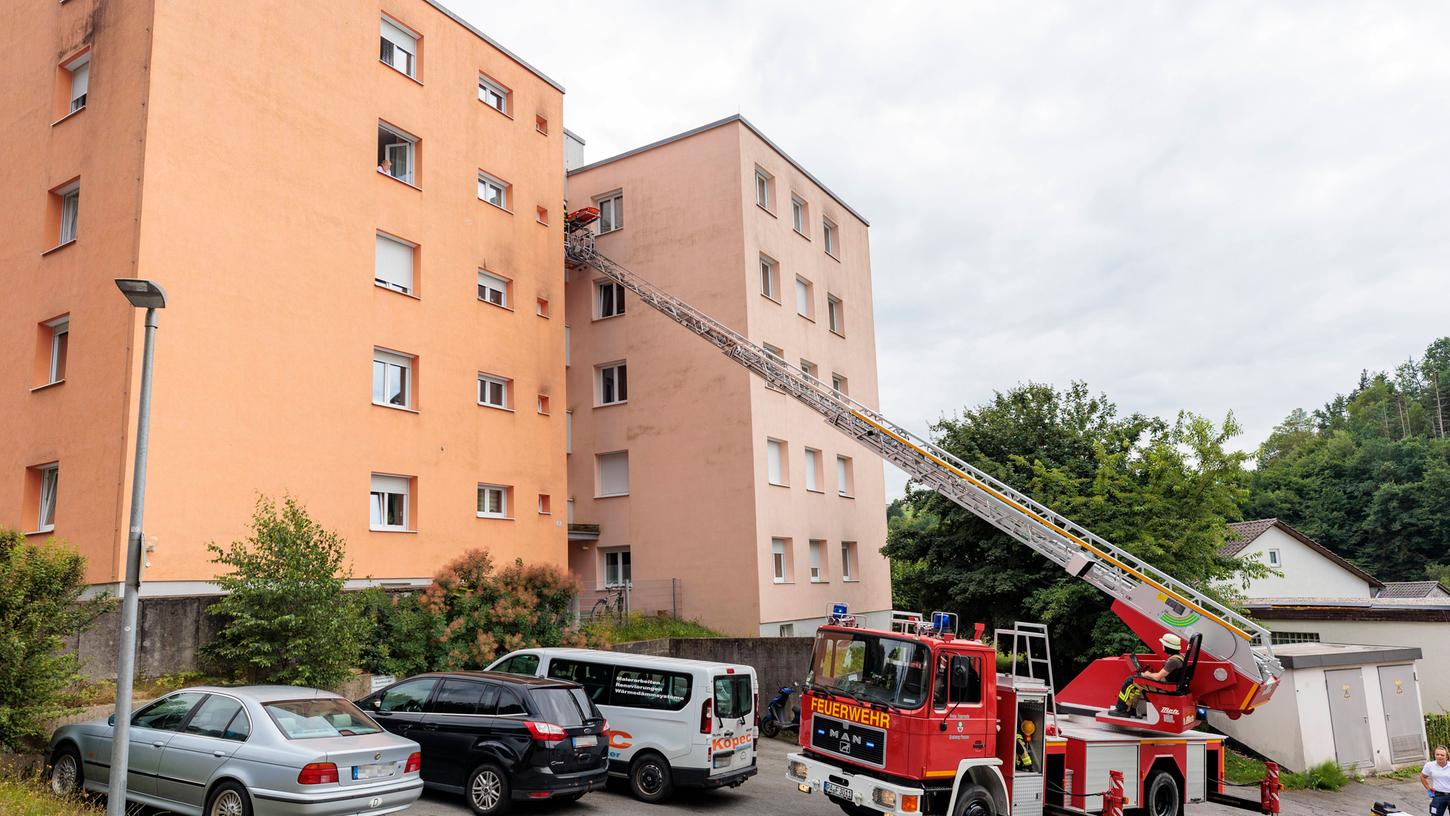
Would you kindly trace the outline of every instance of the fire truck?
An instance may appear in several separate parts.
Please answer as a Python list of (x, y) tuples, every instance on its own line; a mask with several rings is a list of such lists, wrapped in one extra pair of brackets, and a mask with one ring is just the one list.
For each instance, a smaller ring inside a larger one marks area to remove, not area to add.
[[(1284, 669), (1272, 652), (1269, 631), (1206, 593), (1196, 590), (866, 407), (597, 252), (591, 225), (599, 216), (593, 207), (570, 212), (566, 224), (566, 262), (571, 268), (592, 267), (765, 381), (767, 387), (792, 397), (848, 436), (1032, 550), (1112, 597), (1111, 609), (1153, 651), (1098, 660), (1056, 692), (1047, 632), (1041, 624), (1019, 623), (987, 642), (983, 624), (961, 637), (952, 615), (894, 612), (888, 629), (866, 629), (842, 606), (817, 633), (802, 702), (800, 751), (789, 756), (787, 773), (803, 793), (821, 793), (851, 816), (885, 813), (963, 816), (1034, 816), (1046, 812), (1093, 814), (1129, 807), (1154, 816), (1178, 816), (1186, 804), (1211, 800), (1264, 812), (1277, 812), (1277, 782), (1272, 769), (1257, 801), (1227, 797), (1223, 790), (1223, 737), (1196, 730), (1210, 709), (1234, 719), (1252, 712), (1272, 696)], [(1175, 683), (1137, 680), (1144, 692), (1135, 710), (1120, 715), (1111, 708), (1123, 679), (1162, 668), (1169, 656), (1160, 644), (1166, 634), (1180, 639), (1183, 666)], [(1121, 800), (1108, 788), (1116, 772), (1124, 782)], [(998, 648), (1012, 657), (1007, 671), (997, 671)]]

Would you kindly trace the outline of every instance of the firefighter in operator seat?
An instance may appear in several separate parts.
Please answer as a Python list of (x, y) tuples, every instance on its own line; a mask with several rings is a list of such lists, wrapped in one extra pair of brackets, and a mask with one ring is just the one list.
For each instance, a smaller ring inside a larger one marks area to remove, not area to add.
[(1153, 672), (1142, 672), (1131, 675), (1124, 681), (1116, 702), (1110, 712), (1113, 716), (1135, 717), (1137, 702), (1142, 698), (1144, 690), (1134, 682), (1140, 678), (1176, 684), (1181, 678), (1185, 664), (1182, 653), (1182, 639), (1177, 635), (1169, 633), (1160, 637), (1160, 643), (1168, 657), (1160, 670)]

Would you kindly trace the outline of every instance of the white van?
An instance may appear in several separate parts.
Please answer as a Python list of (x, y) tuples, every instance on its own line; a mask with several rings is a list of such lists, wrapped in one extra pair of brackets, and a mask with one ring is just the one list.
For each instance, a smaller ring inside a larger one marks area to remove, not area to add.
[(571, 680), (582, 685), (608, 721), (610, 773), (627, 779), (636, 798), (653, 803), (667, 799), (675, 787), (736, 787), (757, 772), (755, 746), (758, 704), (756, 673), (750, 666), (583, 649), (543, 648), (511, 652), (490, 665), (488, 670)]

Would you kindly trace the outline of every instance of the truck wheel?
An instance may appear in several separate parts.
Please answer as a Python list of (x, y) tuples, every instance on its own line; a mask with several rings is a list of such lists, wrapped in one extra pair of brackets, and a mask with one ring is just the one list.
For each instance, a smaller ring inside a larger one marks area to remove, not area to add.
[(762, 735), (768, 738), (775, 738), (779, 732), (779, 728), (776, 722), (772, 719), (763, 719), (760, 724), (759, 728)]
[(969, 784), (962, 788), (958, 797), (954, 811), (953, 816), (995, 816), (995, 806), (994, 801), (988, 791), (979, 785)]
[(1143, 813), (1147, 816), (1178, 816), (1182, 811), (1182, 797), (1176, 777), (1164, 770), (1158, 770), (1152, 774), (1145, 785), (1144, 804)]
[(629, 781), (633, 795), (641, 801), (653, 804), (662, 802), (670, 797), (673, 787), (670, 766), (664, 758), (655, 754), (645, 754), (636, 758), (630, 768)]

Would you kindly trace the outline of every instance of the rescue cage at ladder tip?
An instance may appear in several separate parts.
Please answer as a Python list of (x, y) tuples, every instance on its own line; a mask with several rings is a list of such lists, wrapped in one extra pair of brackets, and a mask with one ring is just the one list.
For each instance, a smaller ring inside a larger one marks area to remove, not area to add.
[[(1216, 599), (1196, 590), (1066, 518), (774, 356), (750, 340), (598, 253), (590, 227), (598, 218), (598, 209), (589, 206), (567, 214), (566, 261), (576, 266), (590, 266), (638, 296), (640, 300), (716, 346), (731, 359), (822, 416), (830, 424), (933, 489), (1060, 566), (1072, 576), (1098, 587), (1112, 598), (1111, 608), (1152, 652), (1096, 660), (1055, 696), (1063, 708), (1077, 709), (1115, 725), (1179, 734), (1198, 725), (1206, 708), (1236, 718), (1264, 704), (1275, 691), (1283, 668), (1273, 655), (1268, 631)], [(1160, 641), (1170, 633), (1186, 644), (1178, 683), (1141, 681), (1142, 698), (1132, 716), (1116, 717), (1109, 711), (1126, 676), (1159, 670), (1169, 657)]]

